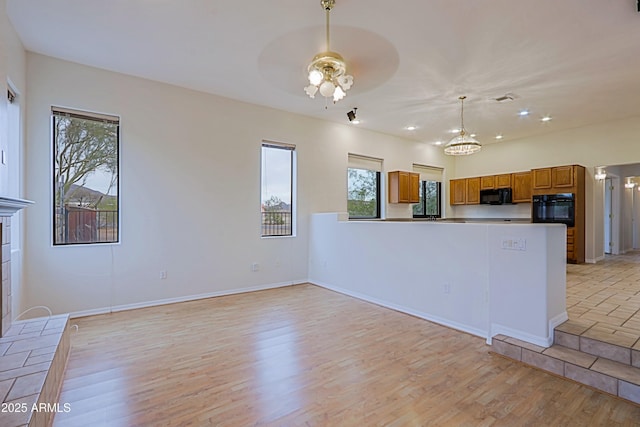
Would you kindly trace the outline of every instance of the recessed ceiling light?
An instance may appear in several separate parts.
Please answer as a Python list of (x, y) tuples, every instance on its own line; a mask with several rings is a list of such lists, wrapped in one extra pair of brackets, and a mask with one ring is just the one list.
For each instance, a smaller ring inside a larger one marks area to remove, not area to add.
[(551, 117), (549, 116), (545, 116), (541, 118), (542, 123), (543, 122), (546, 122), (551, 121)]
[(475, 135), (477, 134), (474, 133), (470, 134), (471, 139), (472, 138), (475, 138), (477, 136)]
[(460, 129), (456, 128), (454, 129), (452, 129), (448, 132), (454, 134), (461, 132), (460, 131)]
[(496, 139), (498, 140), (503, 139), (503, 135), (499, 134), (495, 136), (495, 140)]
[(407, 125), (406, 130), (412, 131), (417, 129), (417, 127), (415, 126), (408, 126)]
[(441, 141), (437, 141), (433, 143), (436, 145), (441, 145), (444, 143)]
[(529, 111), (527, 110), (522, 110), (517, 114), (522, 117), (529, 115)]

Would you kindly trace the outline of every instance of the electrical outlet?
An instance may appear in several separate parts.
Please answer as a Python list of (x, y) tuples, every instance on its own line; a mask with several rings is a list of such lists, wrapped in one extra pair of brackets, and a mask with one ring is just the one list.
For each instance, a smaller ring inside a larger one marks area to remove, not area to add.
[(259, 263), (252, 263), (251, 266), (251, 271), (255, 272), (259, 271), (260, 266)]
[(502, 238), (502, 248), (503, 250), (526, 251), (526, 239), (522, 238)]
[(163, 280), (167, 278), (167, 271), (162, 270), (159, 274), (159, 278)]

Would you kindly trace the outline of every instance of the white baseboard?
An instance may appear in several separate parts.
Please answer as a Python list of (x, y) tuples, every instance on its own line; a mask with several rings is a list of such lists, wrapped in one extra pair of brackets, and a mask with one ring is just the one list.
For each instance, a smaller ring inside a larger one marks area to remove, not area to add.
[[(491, 326), (491, 335), (492, 337), (500, 334), (523, 341), (543, 347), (550, 347), (552, 343), (553, 339), (552, 337), (541, 337), (533, 335), (498, 324), (493, 323)], [(490, 344), (491, 342), (491, 338), (486, 341)]]
[(488, 336), (487, 332), (479, 329), (470, 327), (447, 319), (432, 315), (372, 297), (367, 295), (345, 289), (317, 281), (309, 280), (309, 283), (346, 295), (387, 308), (407, 314), (447, 327), (471, 334), (486, 339)]
[(568, 315), (566, 311), (564, 311), (564, 312), (556, 316), (549, 320), (549, 336), (551, 340), (550, 346), (551, 345), (553, 345), (554, 341), (554, 332), (556, 327), (565, 322), (569, 319)]
[(307, 283), (306, 279), (303, 280), (260, 285), (236, 289), (219, 291), (201, 294), (184, 296), (159, 300), (120, 305), (80, 311), (69, 313), (70, 318), (76, 318), (124, 311), (170, 304), (197, 300), (257, 291), (279, 288), (298, 284)]

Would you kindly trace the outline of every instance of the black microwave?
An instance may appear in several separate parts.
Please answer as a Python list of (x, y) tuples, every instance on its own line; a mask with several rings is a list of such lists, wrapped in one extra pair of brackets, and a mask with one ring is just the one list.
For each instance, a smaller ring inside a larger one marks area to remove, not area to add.
[(512, 188), (503, 188), (499, 189), (481, 190), (480, 193), (480, 204), (500, 205), (505, 204), (512, 204)]

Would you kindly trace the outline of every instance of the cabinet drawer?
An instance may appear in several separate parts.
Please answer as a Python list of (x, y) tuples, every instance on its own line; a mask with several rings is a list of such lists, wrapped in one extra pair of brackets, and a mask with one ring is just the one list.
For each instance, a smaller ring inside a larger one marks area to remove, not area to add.
[(567, 236), (567, 245), (571, 244), (572, 246), (574, 243), (574, 237), (572, 236)]
[(575, 229), (573, 228), (567, 228), (567, 237), (570, 237), (568, 236), (574, 237), (575, 235)]

